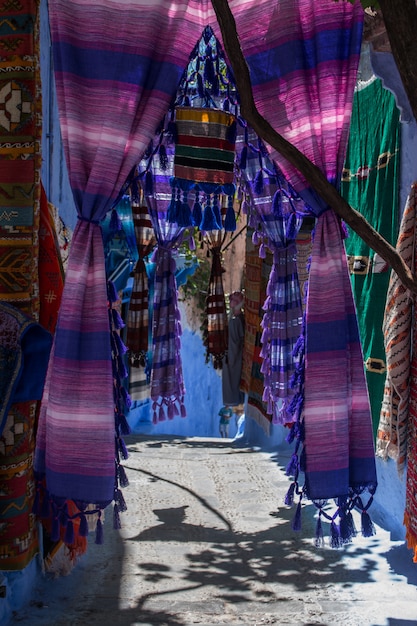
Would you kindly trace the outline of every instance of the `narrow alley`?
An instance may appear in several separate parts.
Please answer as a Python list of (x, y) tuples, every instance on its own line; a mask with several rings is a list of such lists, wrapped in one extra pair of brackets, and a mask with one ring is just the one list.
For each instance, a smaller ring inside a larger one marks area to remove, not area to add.
[(153, 624), (176, 626), (223, 624), (255, 625), (276, 624), (290, 626), (340, 625), (349, 626), (413, 626), (417, 624), (417, 567), (403, 541), (391, 541), (389, 532), (377, 526), (376, 536), (368, 538), (357, 537), (344, 549), (318, 548), (314, 545), (315, 523), (312, 504), (302, 507), (302, 532), (293, 531), (290, 523), (295, 511), (282, 504), (290, 480), (284, 475), (290, 452), (285, 446), (273, 452), (239, 446), (231, 440), (134, 435), (127, 438), (129, 457), (124, 464), (130, 483), (123, 491), (128, 508), (122, 515), (122, 531), (113, 531), (111, 512), (106, 516), (104, 545), (91, 544), (70, 575), (40, 580), (31, 604), (14, 616), (11, 625), (44, 626), (134, 626)]

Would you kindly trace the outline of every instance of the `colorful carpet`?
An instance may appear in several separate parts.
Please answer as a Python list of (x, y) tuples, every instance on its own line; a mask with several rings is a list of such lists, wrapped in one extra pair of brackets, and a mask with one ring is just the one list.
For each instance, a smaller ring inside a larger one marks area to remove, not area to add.
[(245, 338), (242, 365), (242, 389), (248, 396), (247, 408), (245, 416), (252, 419), (262, 427), (269, 434), (272, 416), (267, 414), (266, 405), (262, 398), (264, 390), (264, 377), (261, 371), (262, 359), (260, 355), (262, 330), (261, 323), (263, 316), (262, 305), (266, 297), (266, 288), (272, 264), (272, 255), (268, 254), (266, 259), (260, 259), (258, 248), (252, 242), (252, 232), (248, 231), (245, 264)]
[[(0, 23), (0, 277), (0, 301), (10, 304), (35, 319), (39, 320), (38, 239), (40, 214), (41, 120), (41, 106), (39, 64), (38, 0), (0, 1), (2, 19)], [(0, 448), (0, 570), (21, 570), (28, 564), (39, 549), (35, 517), (31, 514), (34, 495), (33, 463), (36, 402), (26, 401), (12, 405), (5, 419)]]

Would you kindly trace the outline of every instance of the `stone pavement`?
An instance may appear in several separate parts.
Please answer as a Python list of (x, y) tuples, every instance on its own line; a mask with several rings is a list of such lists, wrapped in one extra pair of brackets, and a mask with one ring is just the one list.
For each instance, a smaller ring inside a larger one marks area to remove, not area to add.
[(113, 531), (110, 512), (105, 523), (105, 544), (97, 547), (91, 539), (88, 550), (68, 577), (40, 580), (33, 602), (13, 618), (12, 625), (43, 626), (130, 626), (154, 624), (173, 626), (231, 624), (263, 626), (269, 624), (293, 626), (337, 625), (352, 626), (417, 626), (417, 567), (403, 542), (392, 542), (388, 532), (378, 527), (376, 536), (369, 538), (356, 537), (353, 543), (340, 550), (314, 547), (314, 507), (307, 504), (303, 509), (301, 534), (291, 530), (293, 511), (282, 503), (290, 481), (284, 474), (290, 451), (285, 448), (273, 452), (237, 446), (232, 440), (141, 436), (129, 436), (127, 442), (130, 455), (124, 465), (131, 484), (123, 491), (129, 509), (122, 516), (122, 531)]

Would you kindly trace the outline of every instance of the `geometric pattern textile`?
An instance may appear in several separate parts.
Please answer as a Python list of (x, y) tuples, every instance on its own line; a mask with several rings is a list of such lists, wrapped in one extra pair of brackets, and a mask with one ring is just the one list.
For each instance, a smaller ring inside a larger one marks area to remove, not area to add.
[(37, 270), (40, 191), (40, 177), (41, 155), (40, 147), (41, 129), (41, 105), (39, 63), (38, 0), (21, 0), (17, 2), (0, 2), (2, 18), (0, 25), (0, 187), (1, 204), (0, 217), (0, 299), (8, 302), (36, 319), (38, 318), (39, 304)]
[[(386, 365), (387, 369), (381, 410), (376, 443), (376, 454), (384, 459), (391, 458), (396, 461), (399, 474), (403, 472), (406, 464), (407, 454), (407, 442), (410, 436), (407, 432), (409, 418), (411, 354), (410, 346), (412, 339), (413, 314), (415, 310), (412, 296), (399, 279), (396, 273), (392, 271), (389, 283), (382, 329), (386, 353)], [(417, 185), (413, 183), (403, 214), (396, 249), (411, 270), (416, 254)]]
[(35, 442), (35, 418), (37, 402), (14, 403), (8, 415), (0, 444), (0, 570), (23, 570), (39, 551), (37, 525), (35, 516), (32, 512), (35, 495), (35, 483), (33, 471), (33, 458)]

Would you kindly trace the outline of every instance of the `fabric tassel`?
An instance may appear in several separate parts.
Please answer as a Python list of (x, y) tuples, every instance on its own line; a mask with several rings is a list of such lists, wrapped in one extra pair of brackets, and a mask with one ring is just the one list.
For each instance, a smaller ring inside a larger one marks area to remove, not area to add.
[(70, 545), (74, 543), (74, 529), (72, 520), (68, 520), (64, 536), (64, 543), (68, 545)]
[(123, 438), (119, 437), (117, 438), (118, 448), (123, 459), (126, 460), (129, 458), (129, 455), (124, 441)]
[(322, 524), (321, 518), (321, 514), (319, 513), (316, 526), (315, 539), (315, 546), (318, 547), (323, 547), (324, 545), (324, 538)]
[(121, 523), (118, 505), (115, 502), (113, 510), (113, 529), (115, 530), (119, 530), (122, 528)]
[(207, 202), (204, 208), (203, 217), (202, 222), (201, 220), (200, 230), (205, 231), (219, 230), (220, 229), (216, 221), (214, 213), (210, 202)]
[(113, 331), (113, 335), (116, 346), (117, 354), (121, 355), (125, 354), (127, 352), (127, 348), (123, 342), (121, 338), (119, 333)]
[(331, 526), (330, 531), (331, 529), (330, 544), (332, 548), (337, 548), (341, 547), (341, 541), (339, 528), (334, 519), (332, 519)]
[(261, 244), (259, 247), (259, 256), (261, 259), (265, 259), (266, 257), (266, 248), (265, 244), (261, 243)]
[(283, 216), (282, 203), (282, 194), (280, 189), (278, 189), (275, 193), (273, 198), (272, 207), (273, 212), (274, 216), (279, 217)]
[(112, 322), (113, 327), (115, 330), (119, 330), (125, 327), (125, 324), (117, 309), (112, 308), (111, 310)]
[(294, 495), (296, 486), (296, 482), (292, 482), (288, 490), (284, 499), (284, 503), (288, 506), (292, 506), (294, 502)]
[(118, 355), (117, 359), (118, 373), (120, 377), (121, 381), (122, 380), (128, 377), (128, 372), (122, 355)]
[(376, 534), (376, 530), (374, 525), (366, 509), (364, 509), (361, 513), (361, 533), (363, 537), (370, 537), (375, 535)]
[(287, 239), (291, 240), (295, 240), (297, 236), (298, 232), (297, 223), (297, 219), (295, 213), (291, 213), (288, 219), (287, 224), (286, 235)]
[(292, 454), (291, 458), (286, 468), (286, 474), (287, 476), (294, 475), (298, 470), (298, 462), (299, 462), (298, 458), (296, 454)]
[(117, 291), (113, 282), (111, 281), (107, 281), (107, 292), (108, 298), (111, 303), (116, 302), (119, 300), (118, 292)]
[(233, 207), (233, 203), (229, 203), (226, 213), (224, 225), (224, 230), (227, 232), (234, 232), (236, 229), (236, 220), (235, 213)]
[(148, 168), (145, 173), (145, 194), (149, 196), (153, 196), (153, 177), (152, 173)]
[(129, 485), (129, 481), (124, 468), (121, 464), (118, 464), (117, 472), (118, 478), (119, 483), (122, 488), (126, 487)]
[(88, 523), (87, 518), (87, 516), (81, 513), (80, 518), (79, 531), (78, 531), (80, 536), (83, 537), (87, 537), (89, 533)]
[(340, 534), (342, 543), (346, 544), (351, 542), (352, 538), (356, 536), (357, 532), (354, 523), (353, 517), (351, 512), (346, 513), (342, 513), (340, 521)]
[(103, 526), (102, 521), (100, 515), (97, 520), (96, 526), (96, 530), (95, 543), (99, 545), (102, 545), (104, 541), (104, 537)]
[(119, 488), (115, 490), (115, 495), (114, 499), (117, 503), (121, 512), (123, 512), (127, 510), (127, 506), (122, 492)]
[(125, 415), (123, 413), (119, 414), (120, 431), (122, 435), (128, 435), (131, 433), (131, 429), (129, 425)]
[(195, 202), (193, 207), (192, 216), (195, 225), (200, 229), (202, 220), (202, 208), (199, 200), (199, 196), (197, 192)]
[(257, 195), (261, 195), (263, 191), (264, 187), (263, 173), (262, 169), (260, 170), (259, 170), (255, 178), (254, 183), (254, 190)]
[(168, 205), (167, 212), (167, 221), (171, 223), (177, 222), (176, 221), (176, 192), (175, 187), (172, 192), (170, 204)]
[(291, 525), (293, 530), (296, 531), (300, 531), (301, 529), (301, 497), (298, 503), (295, 514)]
[(161, 405), (159, 409), (158, 420), (160, 422), (165, 421), (165, 414), (163, 406)]
[(185, 406), (182, 401), (180, 405), (180, 414), (182, 418), (185, 418), (186, 416), (186, 410)]
[(117, 232), (122, 230), (122, 223), (116, 209), (114, 207), (111, 212), (111, 216), (109, 225), (109, 229), (111, 233), (117, 233)]
[(169, 403), (167, 409), (168, 419), (171, 420), (174, 418), (174, 410), (173, 403)]
[(127, 408), (130, 408), (132, 404), (132, 401), (130, 396), (126, 389), (123, 387), (121, 387), (121, 394), (124, 403)]
[(212, 204), (213, 214), (216, 222), (218, 226), (218, 230), (222, 228), (222, 218), (219, 205), (218, 202), (218, 195), (214, 193), (213, 198), (213, 206)]
[(226, 133), (226, 138), (229, 142), (234, 144), (236, 140), (237, 130), (237, 125), (236, 121), (233, 121), (228, 127)]
[(168, 168), (168, 158), (165, 146), (162, 144), (160, 144), (158, 152), (159, 156), (159, 159), (160, 167), (162, 171), (166, 171)]
[(180, 228), (185, 228), (189, 227), (193, 225), (193, 221), (192, 217), (191, 210), (187, 202), (184, 201), (179, 204), (178, 209), (179, 209), (177, 215), (176, 222)]

